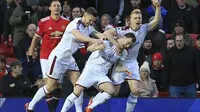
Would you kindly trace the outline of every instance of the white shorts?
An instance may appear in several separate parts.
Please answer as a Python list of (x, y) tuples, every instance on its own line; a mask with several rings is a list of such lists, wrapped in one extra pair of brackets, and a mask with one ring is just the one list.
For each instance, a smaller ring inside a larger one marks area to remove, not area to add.
[(70, 58), (62, 59), (56, 58), (58, 57), (54, 55), (50, 55), (48, 61), (48, 69), (47, 76), (54, 79), (59, 80), (59, 82), (62, 82), (63, 78), (63, 75), (64, 77), (66, 71), (69, 70), (79, 71), (79, 69), (76, 63), (74, 58), (71, 56)]
[(100, 84), (108, 82), (112, 83), (112, 81), (107, 77), (107, 73), (105, 72), (106, 73), (99, 72), (99, 71), (89, 67), (85, 67), (83, 70), (83, 71), (78, 80), (76, 83), (76, 85), (79, 85), (85, 88), (88, 88), (92, 86), (93, 85), (98, 89), (100, 88), (98, 88)]
[(43, 78), (47, 78), (47, 77), (48, 65), (47, 67), (48, 63), (48, 59), (40, 59), (40, 63), (42, 72)]
[(136, 80), (140, 81), (140, 77), (139, 70), (138, 62), (136, 61), (131, 61), (133, 62), (130, 62), (126, 63), (128, 62), (123, 63), (124, 66), (128, 68), (129, 71), (132, 72), (132, 75), (130, 76), (123, 72), (116, 72), (115, 69), (114, 71), (115, 67), (114, 65), (113, 70), (111, 75), (111, 79), (113, 83), (113, 84), (118, 85), (122, 83), (126, 80)]

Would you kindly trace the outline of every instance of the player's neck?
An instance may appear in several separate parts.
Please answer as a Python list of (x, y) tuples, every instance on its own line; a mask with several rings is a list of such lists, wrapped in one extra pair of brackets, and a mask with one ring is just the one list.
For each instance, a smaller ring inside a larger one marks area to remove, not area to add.
[(138, 31), (140, 29), (138, 28), (133, 26), (129, 27), (134, 31)]
[(60, 13), (59, 15), (55, 15), (51, 14), (51, 18), (54, 20), (58, 20), (60, 17)]

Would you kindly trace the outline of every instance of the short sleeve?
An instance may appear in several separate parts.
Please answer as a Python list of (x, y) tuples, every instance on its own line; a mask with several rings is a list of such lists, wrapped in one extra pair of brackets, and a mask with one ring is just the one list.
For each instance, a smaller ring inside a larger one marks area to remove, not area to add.
[(37, 29), (36, 34), (41, 37), (42, 37), (42, 36), (44, 32), (44, 22), (40, 21), (39, 20)]
[(75, 19), (68, 24), (66, 30), (68, 32), (70, 32), (75, 29), (79, 29), (79, 20), (81, 19), (77, 18)]

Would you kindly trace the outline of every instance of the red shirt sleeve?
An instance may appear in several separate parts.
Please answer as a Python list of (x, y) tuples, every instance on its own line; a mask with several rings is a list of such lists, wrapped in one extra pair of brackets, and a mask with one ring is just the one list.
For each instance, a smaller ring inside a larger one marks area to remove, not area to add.
[(38, 36), (42, 37), (42, 36), (44, 32), (44, 22), (40, 21), (38, 23), (38, 27), (36, 33)]

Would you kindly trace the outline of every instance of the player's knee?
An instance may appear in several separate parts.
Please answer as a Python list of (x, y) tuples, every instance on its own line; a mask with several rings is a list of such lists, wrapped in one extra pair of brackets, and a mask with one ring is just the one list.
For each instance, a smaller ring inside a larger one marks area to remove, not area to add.
[(131, 90), (131, 94), (136, 95), (140, 94), (139, 93), (139, 88), (132, 88)]
[(84, 87), (77, 85), (74, 87), (73, 93), (77, 95), (78, 96), (80, 96), (83, 91), (84, 91)]
[(52, 85), (46, 84), (46, 89), (50, 92), (51, 92), (59, 87), (56, 85)]
[(115, 89), (116, 88), (112, 87), (111, 88), (110, 87), (108, 91), (104, 91), (107, 92), (109, 95), (114, 96), (115, 96)]

